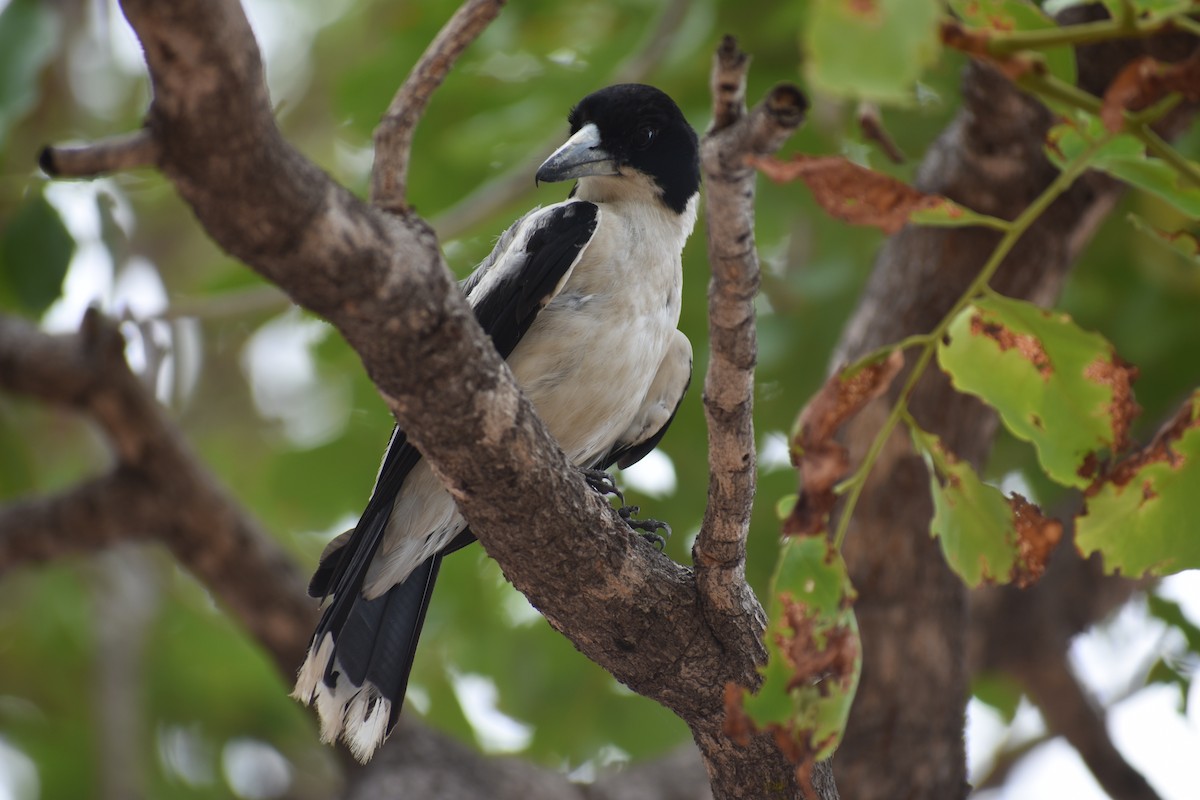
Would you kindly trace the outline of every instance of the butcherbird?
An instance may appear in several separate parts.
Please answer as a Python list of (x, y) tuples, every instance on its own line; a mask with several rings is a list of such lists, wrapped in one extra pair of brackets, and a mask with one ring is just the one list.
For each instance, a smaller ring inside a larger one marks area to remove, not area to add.
[[(674, 102), (665, 93), (646, 85), (626, 84), (607, 87), (585, 97), (569, 114), (571, 136), (537, 169), (536, 182), (577, 181), (568, 200), (528, 212), (501, 235), (493, 251), (461, 286), (477, 318), (571, 462), (585, 471), (631, 466), (657, 446), (681, 402), (691, 377), (692, 347), (678, 328), (682, 281), (681, 251), (695, 223), (700, 182), (697, 137)], [(443, 556), (474, 540), (453, 500), (399, 427), (393, 431), (371, 498), (356, 527), (333, 540), (323, 554), (308, 591), (326, 603), (292, 696), (318, 709), (324, 742), (342, 738), (360, 761), (367, 762), (398, 720), (419, 635)]]

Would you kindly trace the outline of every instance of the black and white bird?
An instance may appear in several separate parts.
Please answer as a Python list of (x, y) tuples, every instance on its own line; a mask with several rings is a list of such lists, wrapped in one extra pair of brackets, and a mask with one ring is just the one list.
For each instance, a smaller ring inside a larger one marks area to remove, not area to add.
[[(582, 469), (626, 468), (654, 449), (671, 422), (690, 381), (693, 355), (689, 341), (678, 329), (682, 282), (681, 251), (695, 223), (700, 182), (697, 137), (674, 102), (663, 92), (642, 84), (611, 85), (584, 98), (569, 114), (571, 136), (535, 173), (538, 182), (577, 180), (568, 200), (526, 213), (503, 234), (490, 255), (461, 286), (477, 318), (571, 462)], [(323, 741), (344, 740), (360, 761), (368, 761), (398, 720), (417, 643), (442, 556), (474, 540), (452, 498), (398, 427), (392, 434), (372, 496), (356, 527), (334, 540), (325, 550), (308, 591), (327, 602), (292, 695), (319, 710)]]

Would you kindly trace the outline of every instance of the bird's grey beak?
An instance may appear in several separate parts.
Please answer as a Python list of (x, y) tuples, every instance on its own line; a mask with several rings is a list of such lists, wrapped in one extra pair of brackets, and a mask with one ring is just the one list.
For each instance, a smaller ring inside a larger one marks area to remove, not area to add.
[(620, 174), (617, 164), (611, 155), (600, 146), (600, 132), (594, 123), (587, 123), (548, 158), (538, 169), (534, 179), (539, 182), (554, 182), (591, 176), (608, 176)]

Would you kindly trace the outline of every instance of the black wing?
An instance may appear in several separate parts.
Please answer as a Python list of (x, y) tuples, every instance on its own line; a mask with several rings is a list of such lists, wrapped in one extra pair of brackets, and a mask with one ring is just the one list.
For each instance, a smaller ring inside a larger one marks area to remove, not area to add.
[[(507, 358), (543, 308), (560, 288), (595, 232), (600, 209), (590, 202), (571, 202), (526, 215), (503, 234), (491, 254), (462, 285), (478, 321), (491, 338), (501, 356)], [(334, 602), (326, 609), (315, 635), (316, 642), (329, 630), (340, 631), (349, 613), (352, 602), (361, 592), (369, 565), (384, 535), (392, 507), (406, 477), (420, 459), (420, 453), (407, 440), (405, 433), (396, 427), (386, 452), (372, 496), (356, 527), (327, 548), (308, 588), (311, 596), (323, 598), (334, 592)], [(449, 544), (447, 551), (458, 550), (474, 539), (466, 531)], [(526, 234), (521, 227), (532, 218), (535, 228)]]
[[(477, 321), (492, 340), (502, 357), (507, 358), (533, 322), (540, 310), (555, 296), (595, 233), (600, 209), (591, 202), (568, 202), (525, 216), (518, 225), (533, 217), (534, 228), (514, 247), (497, 256), (496, 250), (465, 283), (463, 288), (474, 310)], [(496, 249), (505, 243), (503, 236)]]

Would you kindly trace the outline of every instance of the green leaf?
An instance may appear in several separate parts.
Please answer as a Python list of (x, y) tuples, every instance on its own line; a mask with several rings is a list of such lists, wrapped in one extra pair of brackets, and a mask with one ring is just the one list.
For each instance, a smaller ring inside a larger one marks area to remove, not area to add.
[(976, 587), (984, 583), (1006, 583), (1017, 566), (1017, 534), (1013, 522), (1014, 511), (1000, 490), (982, 481), (970, 464), (960, 461), (941, 444), (940, 438), (912, 426), (913, 441), (929, 467), (932, 496), (935, 510), (930, 533), (937, 537), (949, 566), (968, 586)]
[(769, 652), (767, 665), (759, 669), (765, 680), (756, 695), (743, 694), (744, 709), (756, 727), (784, 730), (803, 752), (815, 760), (828, 758), (841, 740), (861, 669), (861, 650), (857, 624), (852, 608), (854, 594), (843, 559), (825, 537), (785, 537), (770, 592), (769, 623), (764, 637)]
[(775, 509), (777, 518), (782, 521), (787, 519), (792, 513), (798, 500), (798, 494), (794, 492), (783, 496), (776, 503)]
[(1122, 447), (1137, 407), (1132, 398), (1133, 371), (1117, 357), (1111, 345), (1100, 335), (1082, 330), (1066, 314), (1048, 311), (1026, 302), (991, 295), (967, 306), (949, 326), (949, 340), (938, 344), (938, 362), (959, 391), (975, 395), (997, 409), (1006, 427), (1017, 437), (1033, 444), (1046, 475), (1064, 485), (1083, 488), (1090, 484), (1097, 449)]
[(14, 307), (31, 315), (39, 315), (61, 295), (62, 283), (75, 248), (75, 243), (55, 208), (38, 191), (30, 194), (0, 234), (0, 304)]
[(1022, 696), (1021, 686), (1014, 679), (1005, 673), (995, 672), (985, 672), (972, 677), (971, 692), (974, 697), (997, 711), (1006, 724), (1011, 724), (1015, 718)]
[(3, 151), (10, 130), (35, 104), (40, 93), (39, 73), (55, 54), (59, 35), (59, 26), (55, 12), (46, 4), (32, 0), (13, 0), (0, 14), (0, 152)]
[[(1090, 162), (1091, 166), (1133, 186), (1155, 195), (1173, 205), (1190, 218), (1200, 218), (1200, 186), (1183, 178), (1175, 168), (1161, 159), (1148, 155), (1142, 142), (1129, 134), (1122, 133), (1114, 136), (1096, 152)], [(1077, 114), (1075, 118), (1052, 128), (1047, 137), (1047, 153), (1056, 166), (1061, 167), (1076, 157), (1094, 142), (1107, 135), (1100, 120), (1093, 115)], [(1196, 172), (1200, 172), (1200, 165), (1190, 161)]]
[(1150, 240), (1187, 259), (1194, 264), (1200, 264), (1200, 239), (1195, 232), (1183, 229), (1172, 231), (1165, 231), (1151, 224), (1137, 214), (1130, 213), (1127, 218), (1133, 227), (1141, 233), (1146, 235)]
[[(1026, 0), (949, 0), (948, 5), (969, 27), (1003, 34), (1010, 32), (1057, 28), (1058, 24), (1039, 8)], [(1076, 70), (1073, 49), (1061, 46), (1043, 53), (1047, 70), (1053, 75), (1073, 86), (1076, 82)]]
[(1190, 398), (1179, 416), (1149, 446), (1118, 463), (1087, 501), (1086, 508), (1077, 518), (1077, 546), (1085, 557), (1093, 552), (1101, 551), (1107, 571), (1119, 570), (1130, 578), (1146, 574), (1165, 575), (1200, 566), (1200, 538), (1196, 534), (1196, 520), (1200, 518), (1200, 390)]
[(1147, 596), (1148, 611), (1151, 615), (1183, 633), (1189, 651), (1200, 656), (1200, 628), (1188, 618), (1180, 604), (1152, 593)]
[(1191, 677), (1192, 669), (1180, 669), (1165, 659), (1159, 659), (1151, 668), (1146, 677), (1146, 685), (1161, 684), (1175, 686), (1179, 693), (1179, 701), (1178, 710), (1181, 715), (1187, 715), (1187, 703), (1191, 688)]
[(814, 0), (801, 44), (807, 56), (806, 73), (812, 88), (828, 93), (902, 105), (912, 105), (915, 101), (915, 86), (926, 67), (935, 62), (940, 51), (939, 25), (941, 6), (932, 0)]

